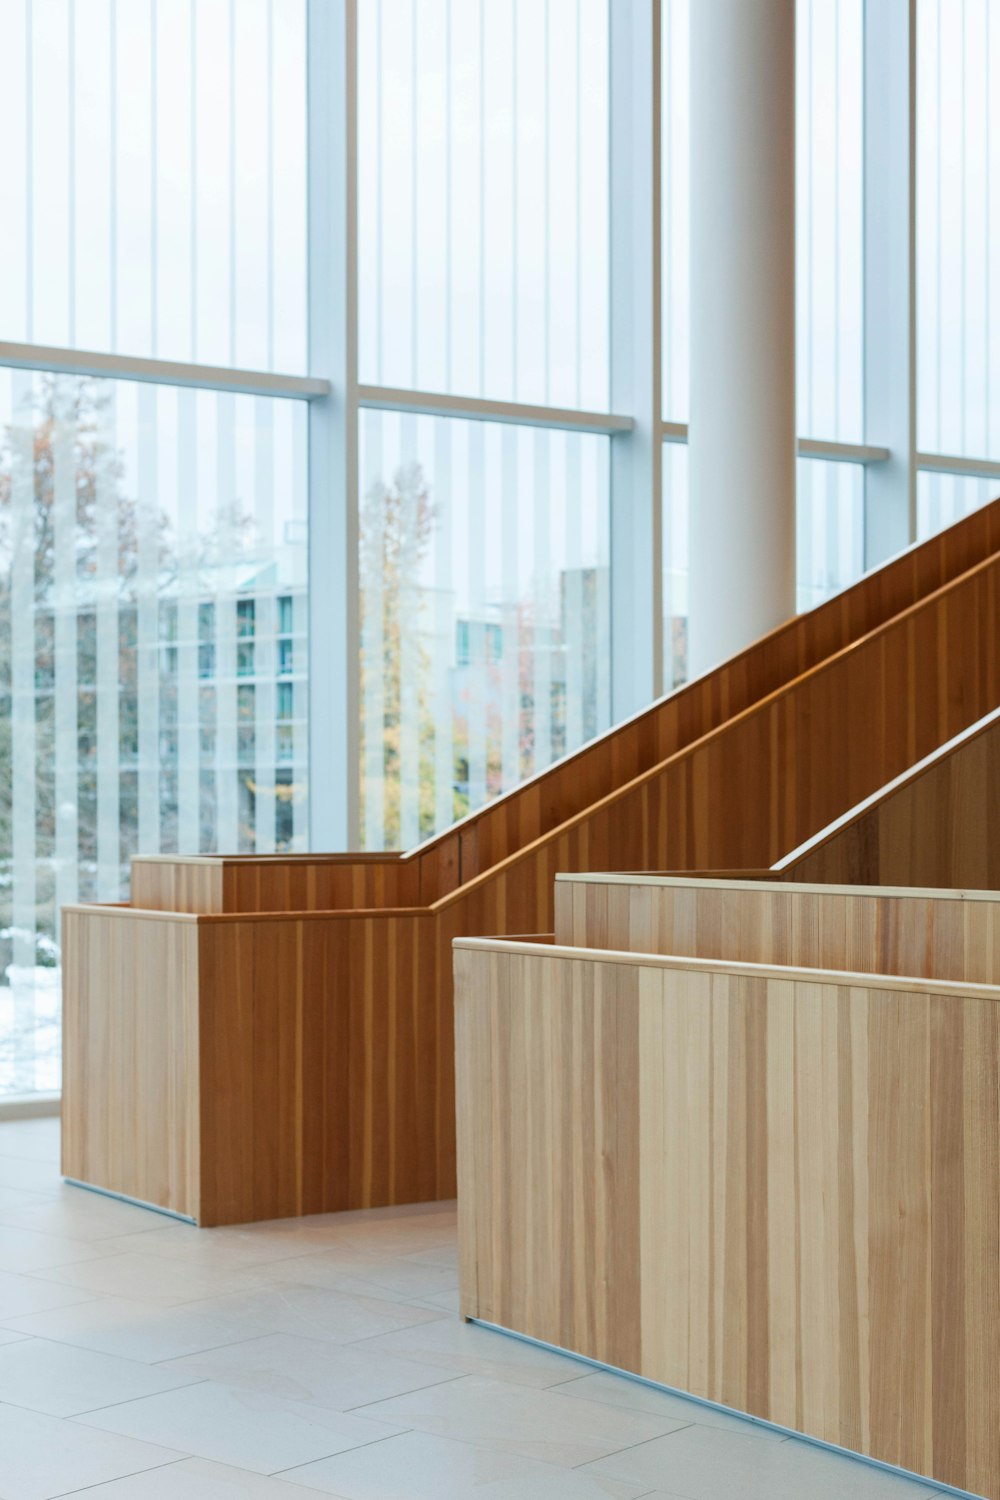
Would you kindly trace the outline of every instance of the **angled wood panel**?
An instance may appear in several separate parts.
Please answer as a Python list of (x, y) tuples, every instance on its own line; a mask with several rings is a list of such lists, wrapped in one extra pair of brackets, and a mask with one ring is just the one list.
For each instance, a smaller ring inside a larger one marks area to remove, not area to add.
[(1000, 890), (1000, 714), (998, 710), (977, 723), (775, 864), (772, 873), (780, 879), (842, 884), (908, 885)]
[[(456, 951), (462, 1311), (952, 1485), (1000, 1500), (1000, 1190), (997, 1073), (1000, 1050), (1000, 989), (868, 976), (465, 942)], [(606, 1034), (602, 1003), (615, 1011), (614, 1040)], [(634, 1165), (620, 1163), (623, 1128)]]
[(989, 984), (1000, 981), (1000, 893), (757, 882), (694, 879), (637, 874), (632, 876), (579, 875), (558, 877), (555, 887), (555, 942), (565, 946), (852, 971)]
[[(818, 607), (792, 619), (704, 677), (686, 685), (407, 854), (268, 857), (226, 856), (226, 895), (203, 897), (197, 881), (195, 857), (176, 860), (182, 870), (173, 889), (167, 872), (143, 868), (134, 875), (133, 906), (208, 911), (313, 909), (433, 903), (516, 853), (818, 665), (979, 564), (1000, 549), (1000, 504), (998, 500), (914, 547)], [(340, 872), (327, 868), (336, 861), (345, 866)]]

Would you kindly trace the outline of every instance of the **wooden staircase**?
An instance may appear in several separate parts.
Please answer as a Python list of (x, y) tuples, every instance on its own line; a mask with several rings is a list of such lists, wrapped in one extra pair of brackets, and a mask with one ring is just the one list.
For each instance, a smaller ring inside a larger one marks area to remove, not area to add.
[(454, 938), (552, 931), (554, 877), (560, 872), (768, 867), (1000, 705), (1000, 500), (901, 557), (407, 855), (136, 859), (129, 907), (67, 907), (63, 925), (65, 1009), (64, 1170), (67, 1176), (166, 1207), (207, 1225), (449, 1196), (455, 1193), (452, 948)]

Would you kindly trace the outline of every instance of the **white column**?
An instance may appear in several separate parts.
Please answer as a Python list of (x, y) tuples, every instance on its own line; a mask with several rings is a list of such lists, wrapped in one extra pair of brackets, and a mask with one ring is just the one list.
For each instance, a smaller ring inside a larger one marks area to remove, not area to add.
[(795, 0), (696, 0), (690, 19), (691, 76), (690, 553), (690, 676), (701, 674), (795, 612)]

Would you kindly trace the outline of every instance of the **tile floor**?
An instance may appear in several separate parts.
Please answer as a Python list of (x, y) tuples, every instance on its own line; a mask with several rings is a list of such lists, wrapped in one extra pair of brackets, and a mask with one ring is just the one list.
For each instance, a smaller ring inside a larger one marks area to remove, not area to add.
[(84, 1493), (88, 1500), (300, 1500), (308, 1493), (357, 1500), (624, 1500), (901, 1500), (936, 1494), (935, 1486), (908, 1481), (458, 1320), (454, 1205), (431, 1205), (205, 1231), (61, 1184), (58, 1173), (58, 1123), (42, 1120), (0, 1124), (0, 1500), (39, 1500)]

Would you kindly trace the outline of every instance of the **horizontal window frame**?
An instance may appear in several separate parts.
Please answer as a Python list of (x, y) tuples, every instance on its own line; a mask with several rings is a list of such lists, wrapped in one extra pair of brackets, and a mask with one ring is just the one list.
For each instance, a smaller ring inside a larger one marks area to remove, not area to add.
[(40, 345), (0, 342), (0, 367), (61, 375), (73, 375), (212, 390), (268, 397), (311, 401), (330, 397), (332, 388), (329, 381), (315, 377), (178, 362), (127, 355)]
[(359, 408), (458, 419), (484, 421), (606, 435), (631, 432), (636, 424), (631, 416), (462, 396), (365, 384), (357, 387), (356, 403)]

